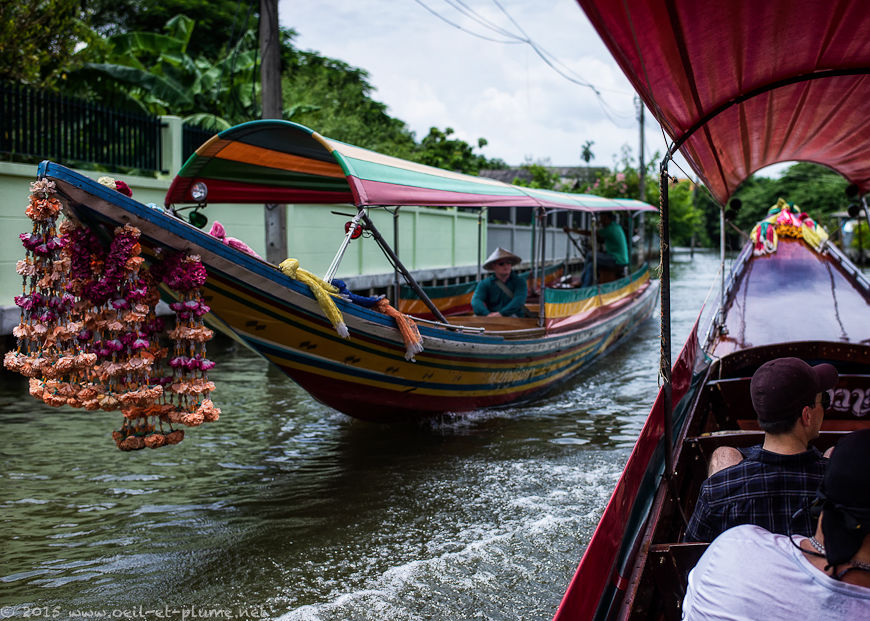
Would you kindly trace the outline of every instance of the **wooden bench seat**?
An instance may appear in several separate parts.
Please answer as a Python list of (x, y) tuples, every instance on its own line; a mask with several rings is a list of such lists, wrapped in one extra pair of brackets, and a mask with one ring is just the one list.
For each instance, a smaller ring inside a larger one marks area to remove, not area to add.
[(650, 546), (648, 562), (656, 588), (663, 604), (660, 608), (664, 615), (664, 619), (678, 621), (681, 617), (681, 606), (687, 587), (688, 575), (708, 547), (709, 543), (661, 543)]

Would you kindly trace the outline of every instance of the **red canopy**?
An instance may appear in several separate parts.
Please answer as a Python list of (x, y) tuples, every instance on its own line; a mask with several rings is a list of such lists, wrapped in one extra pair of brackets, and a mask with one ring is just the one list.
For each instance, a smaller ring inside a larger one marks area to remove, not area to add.
[(723, 3), (692, 0), (578, 0), (590, 20), (645, 103), (716, 198), (723, 204), (746, 178), (759, 169), (777, 162), (795, 160), (817, 162), (836, 170), (865, 193), (870, 191), (870, 21), (867, 3), (856, 0), (729, 0)]

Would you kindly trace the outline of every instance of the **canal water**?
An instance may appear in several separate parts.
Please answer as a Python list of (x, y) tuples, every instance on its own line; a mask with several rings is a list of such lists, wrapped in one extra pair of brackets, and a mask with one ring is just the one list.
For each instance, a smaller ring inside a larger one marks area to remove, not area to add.
[[(120, 419), (119, 414), (48, 408), (28, 396), (24, 380), (4, 373), (0, 390), (0, 616), (67, 618), (89, 613), (112, 618), (280, 618), (290, 620), (549, 619), (555, 611), (646, 417), (658, 387), (659, 328), (656, 317), (638, 327), (628, 341), (589, 368), (562, 390), (530, 406), (478, 412), (411, 426), (385, 426), (357, 421), (324, 407), (259, 358), (226, 338), (209, 347), (221, 421), (192, 430), (178, 446), (127, 453), (117, 451), (109, 435)], [(671, 262), (674, 356), (685, 339), (711, 286), (718, 282), (718, 257), (712, 253), (676, 254)]]

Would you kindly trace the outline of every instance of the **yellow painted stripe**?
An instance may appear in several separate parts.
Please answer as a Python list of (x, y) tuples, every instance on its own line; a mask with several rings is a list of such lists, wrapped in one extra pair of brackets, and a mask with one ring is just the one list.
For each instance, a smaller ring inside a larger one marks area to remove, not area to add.
[(216, 135), (200, 146), (196, 151), (197, 156), (202, 157), (212, 157), (218, 154), (225, 147), (233, 141), (220, 138)]
[(584, 299), (576, 302), (564, 303), (547, 303), (545, 308), (546, 318), (551, 319), (562, 318), (588, 311), (600, 306), (610, 304), (638, 290), (649, 281), (648, 273), (642, 277), (615, 291)]
[[(543, 375), (542, 379), (524, 384), (520, 386), (506, 386), (502, 388), (488, 389), (465, 389), (462, 384), (454, 384), (452, 388), (444, 389), (425, 387), (421, 381), (421, 386), (414, 390), (415, 395), (450, 397), (472, 397), (501, 395), (527, 391), (542, 387), (559, 380), (580, 366), (579, 360), (582, 356), (578, 353), (563, 365), (553, 365), (527, 373), (520, 377), (513, 373), (511, 378), (505, 377), (495, 377), (491, 383), (496, 384), (500, 382), (521, 381), (535, 375)], [(310, 366), (298, 362), (285, 359), (279, 356), (267, 356), (270, 361), (282, 367), (296, 369), (324, 377), (405, 394), (408, 390), (408, 386), (357, 377)], [(557, 367), (562, 367), (561, 371), (552, 375), (547, 375)]]

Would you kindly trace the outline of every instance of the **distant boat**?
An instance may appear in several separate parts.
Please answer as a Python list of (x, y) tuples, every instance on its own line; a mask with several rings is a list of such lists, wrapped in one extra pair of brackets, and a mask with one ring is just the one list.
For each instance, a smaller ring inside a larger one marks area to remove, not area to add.
[[(762, 363), (778, 357), (797, 356), (813, 364), (827, 362), (837, 366), (840, 376), (816, 446), (823, 450), (835, 443), (841, 434), (870, 425), (870, 283), (813, 221), (784, 201), (775, 205), (725, 277), (724, 264), (718, 302), (700, 318), (673, 366), (670, 355), (668, 194), (662, 183), (662, 387), (609, 502), (556, 612), (556, 621), (584, 621), (592, 619), (680, 619), (687, 575), (708, 544), (681, 542), (712, 452), (718, 445), (747, 446), (762, 441), (749, 396), (749, 378)], [(808, 160), (831, 166), (853, 184), (849, 192), (869, 219), (866, 197), (870, 183), (870, 39), (860, 34), (867, 28), (866, 6), (858, 1), (827, 3), (796, 1), (701, 3), (685, 0), (615, 3), (604, 0), (580, 0), (581, 5), (646, 105), (674, 141), (660, 167), (666, 181), (669, 161), (679, 149), (722, 208), (722, 239), (727, 213), (724, 206), (742, 181), (757, 170), (779, 161)], [(813, 214), (813, 204), (800, 206)]]
[[(223, 131), (198, 149), (171, 184), (166, 203), (294, 203), (353, 204), (358, 208), (325, 281), (332, 282), (343, 251), (361, 228), (370, 232), (413, 287), (415, 300), (406, 300), (403, 309), (417, 305), (419, 342), (409, 345), (394, 316), (364, 306), (373, 300), (332, 298), (350, 338), (341, 337), (307, 284), (267, 262), (221, 242), (169, 212), (148, 207), (57, 164), (44, 161), (38, 174), (55, 182), (69, 214), (92, 228), (130, 224), (141, 230), (140, 242), (148, 255), (163, 247), (199, 254), (209, 274), (202, 292), (211, 309), (211, 324), (246, 344), (281, 369), (320, 402), (352, 416), (369, 420), (401, 420), (525, 402), (534, 399), (575, 375), (580, 369), (618, 344), (651, 314), (656, 305), (658, 286), (644, 266), (615, 280), (585, 288), (544, 288), (543, 297), (528, 301), (529, 317), (445, 316), (458, 300), (437, 287), (431, 297), (415, 282), (369, 220), (367, 209), (383, 205), (464, 206), (518, 206), (539, 210), (568, 209), (578, 211), (655, 211), (653, 207), (637, 201), (530, 189), (416, 164), (330, 140), (300, 125), (284, 121), (256, 121)], [(546, 279), (544, 263), (539, 261), (538, 283)]]

